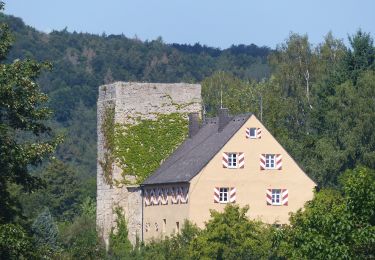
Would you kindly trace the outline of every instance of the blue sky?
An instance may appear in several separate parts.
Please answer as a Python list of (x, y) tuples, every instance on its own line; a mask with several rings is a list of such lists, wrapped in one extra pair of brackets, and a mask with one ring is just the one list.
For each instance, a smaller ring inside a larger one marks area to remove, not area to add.
[(151, 40), (161, 36), (166, 43), (188, 43), (193, 44), (197, 42), (215, 47), (226, 48), (233, 44), (249, 44), (254, 43), (261, 46), (265, 45), (273, 48), (286, 39), (291, 31), (303, 34), (307, 33), (311, 42), (315, 44), (321, 42), (325, 34), (331, 30), (335, 37), (346, 40), (348, 34), (353, 34), (359, 28), (375, 36), (375, 0), (283, 0), (260, 0), (256, 1), (248, 0), (189, 0), (109, 0), (105, 1), (91, 0), (3, 0), (6, 4), (5, 13), (14, 15), (23, 19), (25, 23), (42, 31), (60, 30), (67, 27), (69, 31), (87, 32), (98, 34), (123, 34), (129, 37), (136, 36), (143, 40)]

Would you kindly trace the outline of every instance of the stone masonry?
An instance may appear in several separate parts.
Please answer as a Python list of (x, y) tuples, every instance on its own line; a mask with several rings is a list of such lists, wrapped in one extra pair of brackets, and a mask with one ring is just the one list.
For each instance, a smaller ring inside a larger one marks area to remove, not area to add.
[[(103, 135), (101, 128), (103, 116), (106, 107), (114, 107), (115, 113), (115, 123), (123, 124), (128, 123), (134, 123), (134, 118), (149, 119), (155, 119), (156, 113), (161, 114), (168, 114), (176, 112), (186, 113), (195, 112), (201, 112), (201, 86), (198, 84), (174, 83), (176, 84), (146, 83), (118, 82), (106, 85), (99, 86), (99, 95), (97, 105), (97, 124), (98, 146), (97, 171), (97, 226), (100, 233), (105, 242), (106, 246), (108, 246), (110, 231), (115, 225), (115, 215), (113, 211), (114, 207), (119, 206), (122, 208), (128, 223), (129, 237), (130, 241), (134, 244), (137, 236), (141, 239), (142, 226), (142, 208), (141, 191), (138, 185), (119, 186), (113, 185), (112, 187), (106, 183), (103, 177), (103, 171), (99, 162), (102, 160), (105, 153)], [(113, 179), (117, 180), (121, 179), (121, 168), (114, 164), (112, 168)]]

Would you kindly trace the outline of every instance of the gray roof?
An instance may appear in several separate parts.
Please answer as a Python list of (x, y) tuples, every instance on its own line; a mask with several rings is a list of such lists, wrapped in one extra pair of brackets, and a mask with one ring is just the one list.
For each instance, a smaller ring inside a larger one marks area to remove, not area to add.
[(166, 159), (156, 171), (143, 182), (143, 185), (159, 184), (166, 183), (175, 183), (188, 182), (201, 171), (229, 140), (243, 125), (252, 114), (245, 114), (232, 117), (231, 119), (221, 132), (218, 132), (218, 118), (210, 118), (206, 120), (196, 135), (191, 138), (186, 139), (172, 154), (169, 158)]

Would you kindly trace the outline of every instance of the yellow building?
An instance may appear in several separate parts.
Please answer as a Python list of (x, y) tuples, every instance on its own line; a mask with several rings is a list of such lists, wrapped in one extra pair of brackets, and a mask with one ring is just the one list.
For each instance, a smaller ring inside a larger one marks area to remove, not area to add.
[(143, 194), (142, 219), (143, 232), (142, 236), (145, 241), (178, 232), (186, 218), (201, 227), (210, 217), (210, 209), (222, 211), (227, 203), (236, 203), (241, 206), (250, 205), (248, 216), (270, 224), (275, 223), (283, 224), (288, 223), (289, 212), (294, 212), (303, 207), (304, 203), (313, 198), (313, 190), (316, 185), (303, 171), (288, 153), (254, 115), (250, 114), (240, 115), (233, 117), (229, 116), (227, 109), (221, 109), (217, 118), (206, 119), (200, 128), (198, 114), (189, 114), (189, 138), (141, 185)]

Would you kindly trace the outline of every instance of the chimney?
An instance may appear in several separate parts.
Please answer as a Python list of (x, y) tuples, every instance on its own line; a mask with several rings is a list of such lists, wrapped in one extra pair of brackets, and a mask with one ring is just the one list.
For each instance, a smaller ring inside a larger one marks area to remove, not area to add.
[(195, 112), (193, 113), (189, 113), (189, 138), (191, 138), (197, 134), (200, 128), (199, 121), (199, 113)]
[(221, 132), (224, 128), (229, 122), (231, 119), (229, 115), (229, 109), (227, 108), (220, 108), (218, 112), (219, 120), (218, 119), (219, 123), (218, 131)]

